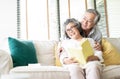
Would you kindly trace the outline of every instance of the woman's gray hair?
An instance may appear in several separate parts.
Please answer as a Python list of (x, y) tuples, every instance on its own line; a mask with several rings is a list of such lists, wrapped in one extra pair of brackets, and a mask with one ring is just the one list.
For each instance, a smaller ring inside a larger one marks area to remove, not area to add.
[(64, 27), (65, 38), (71, 39), (70, 38), (67, 34), (65, 28), (66, 30), (66, 26), (70, 23), (74, 23), (76, 28), (79, 30), (80, 34), (82, 33), (81, 23), (77, 20), (74, 18), (70, 18), (66, 20), (63, 25)]
[(94, 22), (96, 25), (99, 21), (101, 17), (100, 13), (95, 9), (88, 9), (87, 8), (86, 13), (91, 13), (95, 15), (96, 17), (94, 21)]

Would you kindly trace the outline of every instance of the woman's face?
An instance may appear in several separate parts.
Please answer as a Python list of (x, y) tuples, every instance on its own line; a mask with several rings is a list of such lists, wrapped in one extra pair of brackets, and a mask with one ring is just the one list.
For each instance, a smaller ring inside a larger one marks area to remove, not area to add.
[(68, 36), (72, 39), (77, 39), (78, 37), (79, 39), (80, 33), (75, 24), (71, 22), (72, 23), (69, 23), (66, 27), (66, 32)]

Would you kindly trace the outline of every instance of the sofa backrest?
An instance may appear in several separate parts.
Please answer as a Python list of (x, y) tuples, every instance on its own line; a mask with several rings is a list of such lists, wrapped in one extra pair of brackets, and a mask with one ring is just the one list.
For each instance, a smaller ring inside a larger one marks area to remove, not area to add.
[(57, 41), (33, 41), (36, 51), (38, 62), (39, 63), (42, 65), (55, 65), (55, 55), (56, 47), (58, 43)]
[[(55, 55), (56, 51), (56, 47), (58, 46), (58, 41), (52, 41), (48, 40), (50, 41), (33, 41), (36, 51), (38, 62), (39, 63), (42, 65), (56, 65)], [(115, 47), (116, 47), (119, 52), (120, 50), (120, 38), (104, 38), (106, 39)]]
[(119, 51), (120, 53), (120, 38), (104, 38), (106, 39)]

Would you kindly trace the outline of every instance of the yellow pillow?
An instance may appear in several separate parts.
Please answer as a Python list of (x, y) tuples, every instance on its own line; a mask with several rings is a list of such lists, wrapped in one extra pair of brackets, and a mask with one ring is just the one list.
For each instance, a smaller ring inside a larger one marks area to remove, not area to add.
[(56, 56), (55, 60), (56, 58), (55, 63), (55, 65), (58, 66), (62, 66), (60, 61), (58, 57)]
[(104, 63), (106, 66), (111, 65), (120, 65), (120, 54), (116, 49), (113, 45), (112, 47), (112, 45), (109, 41), (104, 38), (102, 40), (103, 53)]
[(59, 45), (58, 47), (59, 44), (55, 46), (55, 65), (58, 66), (62, 66), (62, 64), (61, 63), (58, 55), (59, 51)]

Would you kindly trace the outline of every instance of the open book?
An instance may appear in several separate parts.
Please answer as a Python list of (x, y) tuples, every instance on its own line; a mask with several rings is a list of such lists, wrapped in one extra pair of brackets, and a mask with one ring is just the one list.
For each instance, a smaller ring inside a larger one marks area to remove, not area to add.
[(68, 48), (68, 51), (70, 56), (75, 58), (75, 60), (77, 60), (80, 64), (85, 65), (87, 63), (86, 59), (87, 61), (87, 57), (93, 55), (94, 52), (93, 49), (90, 44), (89, 40), (88, 39), (84, 41), (81, 45), (82, 49), (78, 48)]

